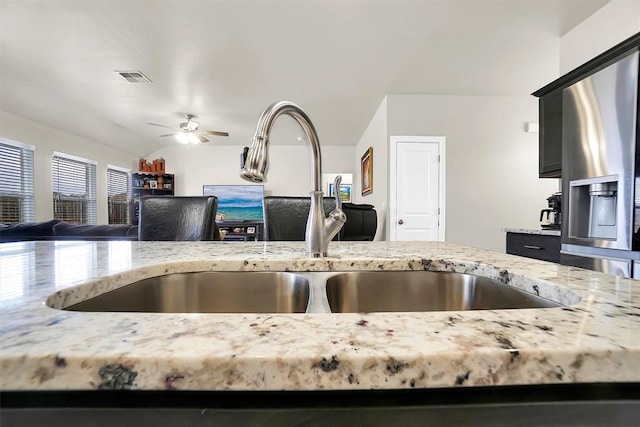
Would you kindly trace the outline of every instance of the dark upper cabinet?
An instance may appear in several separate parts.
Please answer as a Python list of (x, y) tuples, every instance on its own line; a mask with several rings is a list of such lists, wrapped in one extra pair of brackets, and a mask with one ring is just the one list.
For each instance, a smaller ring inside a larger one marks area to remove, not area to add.
[(562, 90), (560, 89), (549, 93), (539, 98), (539, 120), (540, 124), (539, 139), (539, 178), (560, 178), (562, 170)]
[(640, 32), (639, 32), (589, 61), (531, 94), (539, 98), (539, 178), (561, 178), (562, 169), (562, 93), (563, 89), (617, 61), (623, 55), (632, 50), (638, 49), (640, 45)]

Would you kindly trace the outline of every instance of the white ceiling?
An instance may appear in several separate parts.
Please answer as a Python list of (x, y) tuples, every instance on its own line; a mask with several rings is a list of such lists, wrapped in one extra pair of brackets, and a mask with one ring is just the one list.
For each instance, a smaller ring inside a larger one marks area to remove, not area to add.
[[(158, 138), (165, 130), (145, 124), (150, 121), (177, 127), (186, 112), (197, 115), (202, 129), (229, 131), (229, 138), (213, 137), (211, 144), (247, 145), (261, 111), (275, 100), (290, 99), (302, 105), (316, 126), (322, 145), (355, 145), (385, 94), (443, 94), (525, 96), (549, 81), (541, 81), (541, 55), (551, 55), (557, 60), (558, 51), (540, 52), (541, 41), (556, 39), (606, 4), (607, 0), (157, 0), (0, 0), (0, 109), (139, 155), (150, 153), (164, 145), (177, 143), (171, 138)], [(279, 121), (272, 143), (291, 144), (295, 127), (292, 121)], [(113, 70), (141, 70), (154, 82), (150, 84), (129, 84)]]

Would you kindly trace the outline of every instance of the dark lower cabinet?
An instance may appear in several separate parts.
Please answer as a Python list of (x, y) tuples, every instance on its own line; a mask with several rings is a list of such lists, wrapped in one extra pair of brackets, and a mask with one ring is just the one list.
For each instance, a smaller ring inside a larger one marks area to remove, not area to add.
[(482, 427), (486, 426), (519, 427), (559, 426), (566, 427), (610, 426), (636, 426), (640, 417), (640, 383), (619, 383), (615, 384), (582, 384), (480, 387), (458, 387), (450, 389), (280, 392), (186, 392), (176, 391), (154, 392), (118, 391), (110, 392), (25, 392), (3, 393), (0, 403), (0, 426), (7, 427), (59, 426), (64, 427), (90, 427), (227, 426), (306, 426), (435, 426)]
[(540, 260), (560, 263), (560, 254), (561, 236), (521, 233), (507, 232), (506, 243), (506, 251), (508, 254), (517, 255)]

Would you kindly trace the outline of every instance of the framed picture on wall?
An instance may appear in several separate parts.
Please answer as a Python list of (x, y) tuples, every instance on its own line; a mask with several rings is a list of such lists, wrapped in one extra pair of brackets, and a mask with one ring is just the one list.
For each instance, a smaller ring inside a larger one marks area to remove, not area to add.
[(362, 195), (364, 196), (372, 193), (373, 189), (373, 150), (370, 146), (361, 158), (361, 181)]
[[(351, 198), (352, 184), (340, 184), (340, 198), (342, 202), (351, 202)], [(334, 197), (334, 184), (329, 182), (328, 187), (328, 192), (327, 190), (328, 197)]]

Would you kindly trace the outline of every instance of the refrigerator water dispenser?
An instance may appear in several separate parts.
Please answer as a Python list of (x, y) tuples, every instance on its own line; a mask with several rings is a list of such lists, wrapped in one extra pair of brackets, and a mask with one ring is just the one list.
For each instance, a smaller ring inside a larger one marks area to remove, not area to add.
[(617, 235), (618, 176), (608, 176), (574, 181), (570, 182), (570, 194), (571, 202), (569, 206), (569, 234), (571, 238), (586, 239), (616, 239)]

